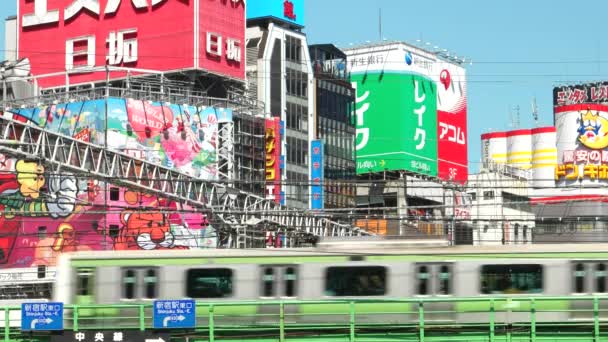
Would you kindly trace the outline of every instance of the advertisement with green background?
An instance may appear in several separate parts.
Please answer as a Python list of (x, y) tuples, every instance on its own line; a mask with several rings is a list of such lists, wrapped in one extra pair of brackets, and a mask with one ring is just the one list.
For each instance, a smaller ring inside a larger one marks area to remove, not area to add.
[(351, 79), (357, 91), (356, 121), (357, 125), (356, 152), (358, 174), (397, 170), (405, 170), (436, 177), (438, 172), (437, 161), (437, 91), (435, 82), (421, 75), (400, 73), (368, 73), (353, 75)]

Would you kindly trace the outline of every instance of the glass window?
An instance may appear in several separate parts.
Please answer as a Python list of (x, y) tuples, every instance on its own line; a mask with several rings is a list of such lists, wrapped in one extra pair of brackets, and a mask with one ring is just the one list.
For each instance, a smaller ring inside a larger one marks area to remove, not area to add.
[(484, 265), (481, 269), (481, 292), (484, 294), (519, 294), (542, 293), (543, 289), (543, 265), (531, 264), (533, 265)]
[(494, 199), (495, 195), (494, 196), (494, 191), (484, 191), (483, 194), (483, 199), (485, 200), (489, 200)]
[(386, 294), (386, 288), (387, 272), (385, 267), (377, 266), (346, 266), (342, 267), (331, 267), (327, 268), (325, 276), (325, 293), (329, 296), (381, 296)]
[(585, 266), (580, 263), (575, 265), (574, 270), (574, 293), (585, 293), (585, 275), (586, 277)]
[(262, 296), (265, 297), (273, 297), (274, 295), (274, 269), (271, 267), (267, 267), (263, 269), (262, 284)]
[(46, 276), (47, 266), (45, 265), (39, 265), (37, 268), (37, 278), (40, 279), (44, 279)]
[(233, 292), (233, 273), (231, 269), (221, 268), (217, 268), (215, 269), (191, 269), (187, 271), (187, 296), (191, 298), (222, 298), (231, 296)]
[(288, 297), (295, 297), (296, 295), (296, 284), (297, 276), (296, 269), (293, 267), (288, 267), (285, 271), (284, 279), (285, 285), (285, 296)]
[(146, 274), (144, 278), (145, 288), (145, 298), (156, 298), (157, 296), (157, 288), (158, 280), (155, 269), (150, 269), (146, 271)]
[(429, 280), (430, 276), (428, 267), (426, 266), (420, 266), (418, 267), (417, 276), (417, 293), (420, 295), (425, 295), (429, 294)]
[(596, 266), (596, 271), (595, 275), (596, 283), (596, 292), (599, 293), (605, 293), (606, 291), (606, 265), (602, 263), (601, 263), (597, 265)]
[(135, 297), (135, 291), (137, 283), (136, 273), (135, 270), (129, 269), (123, 271), (123, 298), (130, 299), (134, 299)]
[(77, 295), (81, 296), (85, 296), (92, 295), (92, 290), (93, 280), (92, 282), (93, 274), (93, 269), (89, 268), (79, 268), (77, 271)]
[(439, 289), (439, 294), (446, 295), (450, 294), (451, 292), (451, 275), (450, 266), (445, 265), (441, 265), (439, 269), (438, 277)]
[(38, 229), (38, 239), (45, 239), (47, 235), (47, 227), (45, 226), (39, 226)]
[(110, 200), (113, 201), (118, 201), (119, 199), (119, 188), (115, 187), (111, 187), (110, 190)]

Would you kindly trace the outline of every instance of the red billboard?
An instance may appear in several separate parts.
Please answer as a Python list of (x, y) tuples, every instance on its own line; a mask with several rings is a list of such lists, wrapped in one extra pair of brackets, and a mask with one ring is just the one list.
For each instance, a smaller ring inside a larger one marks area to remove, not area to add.
[(462, 67), (449, 63), (439, 63), (440, 69), (437, 73), (439, 77), (437, 107), (438, 132), (437, 136), (438, 140), (438, 178), (463, 184), (467, 181), (468, 174), (467, 127), (467, 100), (465, 71)]
[[(67, 71), (72, 72), (69, 80), (70, 84), (104, 80), (106, 76), (103, 72), (86, 72), (91, 68), (109, 66), (164, 71), (173, 71), (189, 69), (198, 69), (226, 76), (244, 80), (245, 0), (18, 0), (19, 40), (18, 45), (19, 57), (28, 57), (31, 63), (31, 71), (34, 76)], [(63, 86), (66, 80), (64, 75), (39, 79), (39, 85), (43, 87)]]

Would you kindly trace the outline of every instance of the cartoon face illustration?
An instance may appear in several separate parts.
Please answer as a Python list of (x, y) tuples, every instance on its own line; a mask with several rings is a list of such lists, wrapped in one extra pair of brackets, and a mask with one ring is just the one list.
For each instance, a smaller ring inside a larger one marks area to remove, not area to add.
[(21, 160), (16, 163), (17, 179), (20, 186), (20, 192), (25, 197), (30, 197), (33, 199), (37, 199), (40, 194), (40, 189), (45, 185), (44, 167), (34, 162), (26, 162)]
[(141, 249), (148, 250), (174, 248), (174, 236), (171, 232), (170, 224), (163, 214), (158, 212), (146, 212), (124, 211), (121, 215), (121, 220), (123, 227), (116, 239), (115, 250), (124, 250)]
[(592, 149), (602, 149), (608, 147), (608, 120), (601, 116), (600, 117), (599, 113), (593, 114), (589, 108), (585, 114), (581, 113), (578, 121), (580, 125), (578, 130), (579, 136), (578, 140), (585, 146)]

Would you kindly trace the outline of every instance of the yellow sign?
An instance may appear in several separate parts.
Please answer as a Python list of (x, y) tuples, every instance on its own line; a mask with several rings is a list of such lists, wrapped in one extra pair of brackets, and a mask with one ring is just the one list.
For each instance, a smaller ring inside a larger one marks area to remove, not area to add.
[[(562, 179), (569, 180), (587, 179), (608, 180), (608, 165), (597, 165), (589, 164), (585, 165), (567, 164), (565, 165), (558, 165), (555, 169), (555, 179), (558, 180)], [(582, 173), (579, 171), (582, 169)]]

